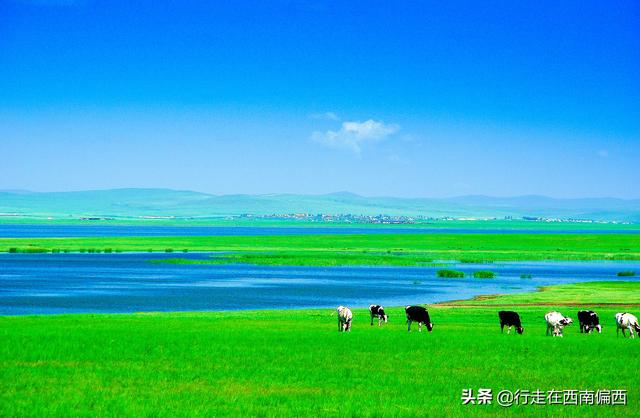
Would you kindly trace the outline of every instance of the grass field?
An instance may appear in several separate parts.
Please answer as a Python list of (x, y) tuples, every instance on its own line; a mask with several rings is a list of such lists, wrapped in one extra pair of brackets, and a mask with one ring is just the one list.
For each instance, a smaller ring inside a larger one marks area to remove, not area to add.
[[(486, 306), (437, 305), (429, 308), (434, 326), (433, 333), (406, 332), (402, 308), (389, 308), (390, 323), (381, 328), (370, 326), (366, 310), (355, 309), (352, 333), (339, 334), (332, 310), (136, 314), (126, 315), (79, 315), (0, 317), (0, 416), (94, 415), (125, 416), (141, 415), (318, 416), (489, 416), (521, 413), (530, 416), (637, 416), (640, 405), (637, 371), (640, 364), (640, 340), (616, 338), (613, 315), (620, 310), (640, 313), (640, 283), (591, 283), (563, 286), (534, 294), (534, 299), (513, 294), (474, 303)], [(461, 405), (462, 388), (549, 390), (554, 389), (628, 389), (629, 406), (552, 406), (524, 405), (505, 408), (494, 405)], [(574, 317), (578, 307), (598, 310), (604, 327), (601, 335), (580, 335), (575, 324), (566, 329), (564, 338), (545, 337), (544, 314), (554, 308)], [(500, 335), (496, 311), (500, 304), (527, 303), (534, 300), (540, 304), (518, 307), (526, 332), (522, 335)], [(613, 302), (630, 306), (605, 306)]]
[(211, 262), (292, 265), (418, 265), (439, 260), (454, 260), (474, 262), (504, 260), (640, 260), (640, 234), (455, 234), (379, 234), (333, 235), (257, 236), (124, 237), (104, 238), (0, 238), (0, 251), (103, 251), (107, 249), (111, 251), (220, 251), (229, 252)]
[(539, 306), (550, 305), (555, 307), (564, 306), (576, 306), (580, 304), (599, 306), (631, 306), (640, 304), (640, 282), (589, 282), (543, 287), (540, 292), (528, 293), (519, 293), (504, 295), (490, 295), (480, 296), (472, 299), (445, 303), (440, 305), (459, 306), (470, 306), (495, 305), (506, 306), (510, 305), (519, 306)]

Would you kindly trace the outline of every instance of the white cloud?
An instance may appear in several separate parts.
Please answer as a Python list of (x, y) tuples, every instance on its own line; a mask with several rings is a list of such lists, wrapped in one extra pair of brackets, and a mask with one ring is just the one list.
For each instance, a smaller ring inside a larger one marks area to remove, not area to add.
[(366, 144), (380, 141), (397, 132), (401, 128), (396, 124), (386, 124), (380, 121), (369, 120), (362, 122), (351, 122), (347, 121), (343, 122), (341, 128), (337, 131), (330, 130), (326, 132), (315, 131), (312, 135), (312, 139), (317, 142), (331, 148), (349, 150), (353, 152), (357, 155), (360, 155), (362, 148)]
[(340, 119), (338, 115), (336, 113), (332, 112), (324, 112), (322, 113), (314, 113), (309, 116), (313, 119), (319, 119), (335, 121), (339, 121)]

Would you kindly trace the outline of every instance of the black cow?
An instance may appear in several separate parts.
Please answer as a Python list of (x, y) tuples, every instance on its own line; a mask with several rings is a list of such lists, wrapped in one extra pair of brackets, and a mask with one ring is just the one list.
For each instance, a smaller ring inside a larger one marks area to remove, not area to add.
[(602, 328), (600, 324), (598, 315), (594, 311), (588, 310), (583, 311), (578, 311), (578, 318), (580, 326), (580, 333), (591, 333), (596, 328), (600, 334)]
[(374, 317), (378, 319), (378, 327), (379, 325), (380, 327), (383, 320), (386, 324), (388, 321), (388, 316), (385, 312), (383, 307), (379, 305), (370, 305), (369, 308), (371, 320), (371, 326), (373, 326), (373, 323)]
[(427, 311), (424, 307), (418, 306), (407, 306), (405, 309), (407, 319), (408, 329), (409, 333), (410, 331), (411, 323), (415, 321), (419, 323), (419, 330), (421, 333), (422, 324), (424, 324), (429, 332), (431, 332), (433, 328), (433, 324), (431, 323), (429, 315)]
[(510, 333), (511, 327), (515, 327), (518, 334), (522, 334), (524, 330), (522, 326), (520, 318), (518, 313), (513, 311), (499, 311), (498, 313), (500, 321), (501, 331), (502, 333), (506, 325), (508, 328), (508, 334)]

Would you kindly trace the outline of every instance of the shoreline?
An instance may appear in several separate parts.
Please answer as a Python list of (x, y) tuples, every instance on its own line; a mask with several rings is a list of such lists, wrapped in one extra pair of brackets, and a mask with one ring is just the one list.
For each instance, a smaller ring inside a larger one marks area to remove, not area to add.
[[(521, 307), (525, 308), (538, 307), (575, 307), (581, 305), (586, 305), (596, 307), (640, 307), (640, 295), (637, 301), (629, 302), (597, 302), (587, 303), (583, 301), (549, 301), (527, 302), (502, 302), (501, 300), (527, 295), (537, 295), (552, 292), (565, 288), (598, 287), (602, 286), (607, 287), (634, 286), (640, 292), (640, 281), (619, 281), (592, 281), (553, 285), (539, 286), (534, 290), (526, 292), (485, 294), (471, 297), (467, 299), (462, 299), (431, 303), (417, 303), (417, 305), (438, 309), (461, 308), (481, 308), (490, 309), (500, 307)], [(219, 313), (227, 315), (236, 313), (242, 315), (255, 313), (260, 315), (283, 313), (283, 312), (312, 314), (320, 312), (333, 311), (335, 306), (325, 307), (300, 307), (269, 309), (233, 309), (211, 310), (183, 310), (161, 311), (109, 312), (74, 312), (39, 314), (26, 314), (0, 315), (0, 319), (5, 318), (49, 317), (110, 316), (174, 316), (178, 317), (207, 316)], [(398, 305), (384, 306), (389, 310), (401, 310), (405, 306)], [(354, 312), (367, 311), (367, 307), (351, 307)], [(483, 302), (499, 302), (497, 303), (481, 303)]]

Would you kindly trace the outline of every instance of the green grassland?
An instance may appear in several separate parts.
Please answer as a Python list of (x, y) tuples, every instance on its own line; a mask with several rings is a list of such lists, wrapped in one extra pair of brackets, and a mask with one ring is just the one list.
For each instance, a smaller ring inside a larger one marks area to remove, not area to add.
[(419, 265), (440, 260), (456, 260), (464, 262), (480, 262), (526, 260), (640, 260), (640, 234), (531, 234), (440, 233), (436, 234), (386, 234), (259, 236), (117, 237), (111, 238), (0, 238), (0, 251), (34, 252), (41, 251), (146, 251), (225, 251), (210, 262), (217, 263), (239, 263), (289, 265)]
[[(613, 302), (631, 304), (624, 310), (640, 312), (640, 283), (593, 283), (552, 288), (534, 295), (543, 306), (527, 305), (518, 308), (525, 327), (524, 335), (500, 334), (496, 312), (500, 305), (531, 301), (516, 294), (494, 298), (488, 306), (433, 305), (429, 308), (434, 326), (433, 333), (407, 333), (402, 308), (389, 308), (390, 322), (381, 328), (370, 326), (366, 309), (355, 309), (352, 333), (337, 333), (336, 317), (330, 309), (263, 311), (0, 317), (0, 416), (104, 415), (113, 416), (217, 415), (242, 416), (506, 416), (516, 412), (529, 416), (637, 416), (640, 400), (637, 372), (640, 361), (640, 340), (616, 338), (613, 315), (624, 307), (605, 306)], [(538, 389), (627, 389), (629, 406), (549, 406), (525, 405), (506, 409), (495, 405), (461, 406), (461, 389), (482, 387), (495, 390)], [(595, 308), (601, 315), (603, 334), (582, 335), (575, 324), (566, 328), (564, 338), (545, 337), (544, 313), (554, 309), (573, 316), (579, 307)]]
[(491, 295), (481, 296), (468, 300), (450, 302), (442, 305), (470, 306), (495, 305), (507, 306), (506, 305), (524, 306), (528, 305), (541, 306), (545, 304), (551, 304), (555, 306), (575, 306), (579, 304), (614, 306), (625, 306), (640, 304), (640, 282), (587, 282), (543, 287), (538, 292), (530, 293), (517, 293), (505, 295)]

